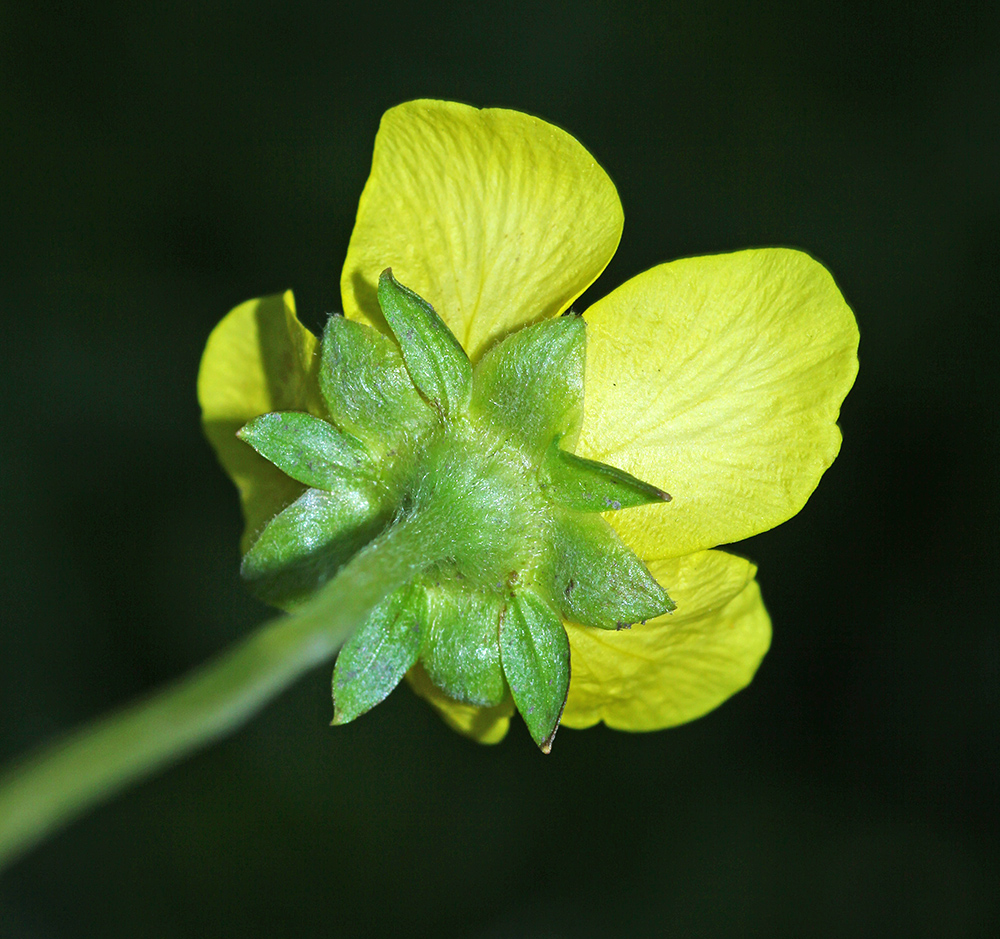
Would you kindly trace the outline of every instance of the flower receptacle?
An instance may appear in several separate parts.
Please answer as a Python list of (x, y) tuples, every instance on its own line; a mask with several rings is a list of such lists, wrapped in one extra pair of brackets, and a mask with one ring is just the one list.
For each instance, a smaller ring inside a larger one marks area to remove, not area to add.
[(668, 612), (673, 606), (666, 592), (596, 512), (667, 500), (667, 494), (617, 469), (575, 456), (561, 446), (575, 439), (581, 422), (586, 330), (580, 318), (559, 318), (524, 328), (495, 344), (474, 367), (431, 305), (398, 282), (386, 268), (379, 281), (378, 298), (396, 342), (368, 327), (332, 317), (323, 336), (319, 381), (326, 409), (324, 416), (276, 412), (254, 419), (240, 431), (240, 437), (292, 478), (311, 488), (264, 527), (244, 557), (243, 572), (261, 597), (286, 606), (301, 602), (363, 547), (404, 529), (413, 546), (410, 580), (386, 598), (346, 644), (333, 671), (334, 723), (350, 721), (382, 700), (418, 661), (431, 683), (455, 701), (489, 709), (512, 697), (534, 740), (547, 753), (558, 725), (569, 685), (570, 657), (563, 619), (610, 630)]

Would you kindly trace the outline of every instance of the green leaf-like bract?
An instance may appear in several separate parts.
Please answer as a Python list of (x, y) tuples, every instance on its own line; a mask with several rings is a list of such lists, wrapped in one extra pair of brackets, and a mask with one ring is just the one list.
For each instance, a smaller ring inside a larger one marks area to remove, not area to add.
[(415, 387), (447, 417), (464, 411), (470, 397), (472, 384), (472, 368), (465, 351), (429, 303), (395, 280), (389, 268), (380, 275), (378, 287), (378, 300), (384, 316), (397, 339), (407, 369)]
[(398, 348), (389, 338), (366, 326), (348, 321), (339, 315), (328, 319), (321, 348), (320, 388), (332, 420), (338, 426), (363, 442), (374, 455), (385, 456), (405, 440), (417, 438), (434, 424), (436, 415), (421, 397), (411, 381)]
[(534, 459), (541, 456), (555, 437), (563, 437), (574, 442), (582, 424), (585, 350), (585, 323), (580, 317), (566, 316), (525, 327), (507, 337), (484, 355), (474, 369), (473, 409), (503, 431)]
[(368, 620), (340, 650), (333, 673), (332, 688), (334, 704), (333, 724), (342, 724), (353, 720), (379, 703), (392, 691), (417, 660), (421, 642), (420, 587), (409, 585), (388, 596), (372, 613)]
[(516, 704), (534, 740), (545, 753), (550, 751), (567, 696), (570, 676), (570, 649), (566, 631), (561, 622), (546, 603), (529, 590), (515, 592), (507, 607), (500, 626), (500, 648), (504, 672)]
[(558, 437), (552, 441), (539, 470), (539, 482), (548, 497), (563, 506), (582, 512), (606, 512), (653, 503), (671, 501), (670, 495), (656, 487), (612, 466), (577, 456), (560, 449)]
[(554, 547), (550, 586), (552, 596), (565, 618), (584, 625), (607, 629), (621, 629), (672, 611), (674, 604), (646, 567), (600, 516), (576, 514), (559, 508), (555, 513), (551, 535)]
[(378, 494), (370, 482), (346, 484), (333, 493), (311, 488), (273, 519), (263, 530), (243, 557), (241, 574), (259, 598), (276, 606), (290, 608), (307, 599), (334, 575), (340, 567), (382, 530), (390, 519)]
[(363, 444), (355, 438), (339, 430), (328, 422), (309, 414), (298, 412), (272, 412), (253, 419), (238, 432), (238, 436), (263, 456), (293, 479), (311, 487), (332, 491), (360, 473), (371, 475), (374, 469), (369, 455)]
[(492, 706), (500, 703), (506, 694), (506, 690), (499, 649), (499, 626), (503, 603), (499, 595), (491, 590), (473, 589), (456, 582), (441, 581), (429, 584), (425, 596), (426, 621), (421, 661), (431, 681), (454, 699), (479, 706)]

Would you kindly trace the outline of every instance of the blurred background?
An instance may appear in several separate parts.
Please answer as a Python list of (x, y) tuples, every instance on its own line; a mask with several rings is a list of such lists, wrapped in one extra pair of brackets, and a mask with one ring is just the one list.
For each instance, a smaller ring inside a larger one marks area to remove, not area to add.
[(330, 729), (329, 668), (310, 673), (241, 732), (75, 823), (0, 879), (2, 937), (713, 937), (988, 937), (1000, 933), (998, 826), (997, 423), (1000, 23), (994, 4), (884, 3), (807, 4), (546, 2), (467, 3), (33, 3), (0, 8), (0, 227), (3, 300), (0, 429), (0, 758), (6, 758), (186, 671), (269, 615), (239, 585), (237, 497), (201, 436), (193, 385), (202, 345), (216, 321), (240, 300), (293, 287), (304, 322), (316, 328), (339, 303), (339, 275), (381, 112), (422, 95), (522, 109), (569, 129), (617, 182), (627, 221), (620, 251), (578, 310), (637, 272), (674, 257), (772, 244), (802, 247), (829, 266), (861, 323), (861, 375), (842, 412), (843, 452), (804, 511), (789, 523), (738, 548), (757, 561), (776, 636), (755, 683), (711, 715), (680, 729), (645, 735), (563, 730), (550, 757), (541, 757), (520, 724), (497, 749), (460, 739), (405, 688), (356, 724)]

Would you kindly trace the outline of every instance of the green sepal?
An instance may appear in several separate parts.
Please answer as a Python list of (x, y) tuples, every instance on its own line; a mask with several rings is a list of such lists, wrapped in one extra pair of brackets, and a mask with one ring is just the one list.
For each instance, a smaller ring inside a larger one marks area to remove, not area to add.
[(575, 443), (582, 422), (586, 329), (584, 319), (574, 316), (564, 316), (526, 327), (508, 336), (484, 355), (474, 369), (473, 409), (504, 429), (519, 445), (536, 458), (542, 456), (553, 437), (564, 436), (570, 444)]
[(447, 417), (464, 411), (469, 401), (472, 384), (472, 368), (468, 357), (458, 341), (430, 304), (414, 292), (396, 281), (388, 267), (380, 276), (377, 294), (382, 312), (399, 343), (403, 359), (414, 385)]
[(672, 611), (676, 606), (642, 562), (623, 542), (602, 518), (556, 509), (551, 533), (553, 553), (551, 596), (565, 618), (584, 625), (608, 629), (620, 629)]
[(436, 419), (436, 414), (422, 398), (410, 378), (399, 350), (392, 340), (368, 326), (350, 321), (341, 316), (333, 316), (327, 322), (322, 341), (319, 380), (320, 388), (332, 420), (340, 427), (363, 442), (374, 455), (382, 456), (406, 438), (415, 438)]
[(371, 482), (356, 481), (340, 485), (334, 493), (311, 488), (268, 523), (243, 557), (240, 572), (254, 594), (264, 601), (283, 608), (293, 607), (306, 599), (329, 579), (352, 556), (379, 533), (392, 518)]
[(493, 592), (474, 588), (467, 581), (457, 580), (430, 581), (426, 593), (426, 616), (420, 660), (433, 684), (455, 700), (483, 707), (497, 706), (504, 698), (507, 690), (501, 665), (498, 636), (503, 599)]
[(332, 682), (334, 713), (332, 725), (347, 723), (369, 710), (387, 697), (418, 659), (421, 641), (422, 586), (411, 584), (391, 594), (374, 609), (369, 618), (341, 649), (334, 668)]
[(539, 469), (539, 484), (550, 499), (568, 508), (583, 512), (603, 512), (658, 502), (667, 502), (672, 499), (669, 494), (615, 467), (571, 454), (561, 449), (557, 437), (549, 447)]
[(333, 426), (328, 422), (305, 412), (270, 412), (253, 419), (237, 432), (237, 436), (290, 477), (308, 486), (330, 491), (360, 473), (371, 476), (375, 472), (370, 457), (363, 443)]
[(570, 648), (565, 628), (559, 618), (546, 603), (528, 589), (514, 594), (507, 606), (500, 624), (500, 647), (503, 669), (512, 695), (533, 739), (544, 753), (550, 752), (566, 700), (570, 678)]

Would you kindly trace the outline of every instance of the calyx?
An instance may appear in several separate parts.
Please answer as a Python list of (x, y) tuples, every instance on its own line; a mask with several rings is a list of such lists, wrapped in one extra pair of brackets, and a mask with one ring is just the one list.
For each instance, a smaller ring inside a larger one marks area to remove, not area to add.
[(321, 415), (292, 412), (267, 413), (245, 424), (238, 436), (306, 489), (263, 528), (244, 557), (241, 572), (259, 598), (283, 608), (294, 608), (332, 577), (354, 554), (396, 525), (420, 528), (424, 553), (413, 559), (414, 576), (406, 586), (388, 595), (341, 650), (333, 674), (334, 724), (353, 720), (386, 697), (409, 669), (420, 663), (430, 680), (453, 700), (489, 707), (512, 697), (537, 745), (549, 752), (570, 684), (570, 652), (563, 619), (602, 629), (619, 629), (673, 610), (674, 604), (635, 554), (617, 536), (599, 513), (670, 499), (668, 494), (615, 468), (576, 456), (572, 451), (582, 421), (585, 324), (580, 317), (565, 316), (528, 326), (504, 338), (474, 365), (429, 303), (396, 281), (388, 268), (379, 280), (378, 301), (394, 340), (370, 327), (333, 315), (322, 337), (319, 384), (326, 411)]

